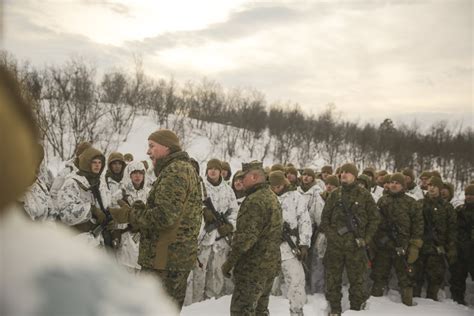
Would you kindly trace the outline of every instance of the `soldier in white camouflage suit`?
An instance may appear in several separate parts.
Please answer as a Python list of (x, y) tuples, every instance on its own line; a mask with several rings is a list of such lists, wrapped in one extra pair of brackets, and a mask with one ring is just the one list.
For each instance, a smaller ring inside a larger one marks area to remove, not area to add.
[[(122, 200), (118, 203), (120, 204), (125, 202), (132, 206), (134, 202), (139, 201), (146, 203), (147, 198), (150, 188), (147, 183), (146, 172), (144, 164), (138, 161), (131, 161), (127, 166), (126, 170), (128, 174), (124, 176), (121, 184)], [(135, 272), (141, 268), (138, 263), (140, 232), (133, 232), (126, 228), (125, 231), (121, 234), (120, 243), (116, 255), (118, 262), (126, 267), (128, 271)]]
[(106, 184), (100, 180), (100, 176), (105, 166), (105, 158), (101, 152), (93, 147), (88, 147), (79, 157), (79, 171), (72, 174), (67, 178), (59, 192), (56, 203), (58, 210), (60, 220), (67, 225), (72, 226), (80, 232), (80, 236), (93, 245), (97, 245), (102, 240), (99, 238), (94, 238), (90, 232), (105, 220), (105, 215), (101, 208), (98, 197), (100, 196), (103, 208), (109, 207), (111, 196)]
[(107, 162), (107, 170), (105, 174), (105, 181), (112, 197), (111, 200), (111, 207), (118, 207), (117, 201), (122, 197), (121, 187), (122, 181), (124, 177), (124, 173), (126, 165), (127, 167), (124, 157), (122, 153), (116, 152), (112, 152), (109, 156)]
[(286, 295), (290, 303), (290, 315), (294, 316), (299, 315), (303, 315), (303, 307), (306, 301), (305, 284), (305, 275), (303, 267), (303, 263), (306, 259), (311, 240), (312, 229), (308, 211), (306, 209), (306, 203), (299, 192), (289, 190), (290, 183), (287, 179), (282, 171), (275, 171), (270, 173), (269, 178), (272, 191), (277, 195), (282, 208), (282, 216), (284, 223), (284, 230), (299, 249), (291, 249), (289, 243), (285, 241), (280, 244), (282, 273), (287, 290)]
[(369, 187), (368, 189), (374, 199), (375, 203), (376, 202), (383, 196), (383, 188), (378, 185), (377, 186), (376, 180), (377, 174), (375, 168), (371, 167), (368, 167), (364, 169), (362, 174), (364, 174), (370, 177), (370, 182)]
[(235, 195), (231, 187), (225, 182), (221, 176), (221, 172), (222, 168), (221, 163), (218, 159), (212, 159), (207, 162), (206, 174), (207, 176), (204, 182), (208, 197), (210, 198), (217, 212), (224, 215), (227, 219), (229, 223), (218, 227), (216, 216), (207, 208), (203, 208), (204, 225), (198, 238), (199, 244), (198, 259), (202, 267), (195, 267), (193, 271), (193, 302), (198, 302), (211, 297), (219, 297), (223, 295), (231, 294), (233, 287), (232, 283), (229, 279), (225, 279), (220, 268), (227, 258), (230, 247), (228, 242), (234, 229), (235, 229), (238, 207)]
[(89, 142), (81, 142), (76, 146), (75, 153), (75, 157), (65, 162), (65, 166), (56, 176), (50, 189), (50, 194), (52, 199), (55, 200), (59, 191), (64, 183), (65, 180), (69, 175), (78, 171), (79, 155), (86, 149), (93, 145)]
[[(51, 198), (48, 188), (46, 184), (37, 174), (42, 170), (38, 167), (36, 178), (34, 182), (28, 189), (25, 193), (19, 200), (27, 214), (29, 215), (32, 220), (37, 221), (54, 221), (58, 215), (52, 199)], [(43, 160), (44, 156), (44, 150), (42, 146), (38, 145), (40, 164)]]
[[(309, 168), (305, 168), (302, 173), (302, 182), (300, 187), (298, 187), (298, 192), (300, 192), (306, 202), (306, 208), (310, 216), (312, 227), (312, 240), (316, 240), (318, 232), (318, 228), (320, 224), (322, 211), (325, 203), (321, 196), (322, 190), (319, 185), (315, 183), (316, 177), (315, 172)], [(306, 281), (307, 291), (310, 293), (321, 293), (324, 289), (324, 266), (321, 259), (319, 258), (316, 247), (312, 246), (310, 249), (306, 263), (309, 269), (306, 273)]]

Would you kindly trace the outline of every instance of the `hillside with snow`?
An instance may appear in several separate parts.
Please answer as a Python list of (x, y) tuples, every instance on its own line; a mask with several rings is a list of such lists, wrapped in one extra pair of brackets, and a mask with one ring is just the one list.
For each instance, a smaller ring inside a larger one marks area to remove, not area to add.
[[(147, 160), (147, 139), (149, 134), (161, 127), (169, 128), (177, 132), (181, 139), (185, 150), (200, 163), (202, 176), (207, 162), (211, 157), (228, 160), (234, 172), (239, 169), (241, 163), (255, 159), (262, 160), (266, 166), (275, 163), (272, 149), (274, 145), (272, 138), (265, 131), (260, 138), (250, 139), (242, 139), (242, 131), (234, 127), (213, 123), (202, 122), (183, 117), (179, 118), (174, 117), (169, 120), (166, 125), (160, 126), (152, 116), (137, 116), (126, 139), (118, 145), (117, 150), (123, 153), (133, 153), (135, 160)], [(368, 302), (367, 310), (360, 312), (349, 311), (349, 305), (347, 295), (347, 288), (344, 288), (343, 309), (348, 311), (343, 315), (406, 315), (423, 316), (446, 315), (474, 315), (474, 283), (469, 280), (467, 301), (471, 307), (463, 306), (455, 303), (450, 299), (449, 288), (440, 293), (440, 303), (425, 299), (414, 298), (418, 305), (414, 307), (407, 307), (401, 304), (400, 296), (397, 291), (391, 290), (385, 297), (377, 298), (371, 297)], [(182, 315), (191, 316), (201, 315), (208, 316), (229, 314), (230, 295), (217, 299), (212, 299), (184, 307)], [(308, 301), (304, 308), (305, 315), (311, 315), (320, 316), (327, 315), (327, 304), (323, 294), (316, 294), (308, 297)], [(288, 299), (272, 296), (270, 302), (270, 309), (271, 315), (289, 315)], [(64, 163), (50, 153), (47, 158), (49, 168), (56, 174), (62, 167)], [(325, 164), (324, 154), (316, 155), (305, 165), (318, 169)], [(230, 142), (235, 142), (232, 157), (229, 153), (229, 146)], [(299, 152), (293, 152), (295, 158)]]

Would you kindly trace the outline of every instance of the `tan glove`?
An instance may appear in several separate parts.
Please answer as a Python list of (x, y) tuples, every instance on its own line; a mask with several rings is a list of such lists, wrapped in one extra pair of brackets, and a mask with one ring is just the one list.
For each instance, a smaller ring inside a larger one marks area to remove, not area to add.
[(408, 264), (412, 264), (418, 259), (419, 255), (419, 251), (423, 244), (423, 242), (421, 239), (417, 239), (415, 240), (410, 240), (410, 243), (408, 249), (407, 262)]
[(217, 228), (218, 232), (220, 235), (220, 236), (224, 237), (232, 233), (234, 228), (233, 229), (233, 225), (229, 223), (221, 225)]
[(129, 223), (129, 217), (131, 209), (130, 206), (129, 206), (124, 203), (126, 205), (119, 207), (121, 208), (109, 208), (109, 210), (115, 223), (119, 224), (128, 223)]
[(299, 245), (300, 253), (300, 261), (305, 262), (305, 261), (308, 256), (308, 251), (309, 247), (307, 246), (302, 246), (304, 245), (300, 246)]
[(231, 271), (233, 267), (228, 261), (225, 261), (221, 268), (222, 271), (224, 276), (228, 278), (232, 277), (231, 276), (230, 270)]
[(215, 216), (212, 212), (212, 211), (207, 208), (203, 208), (203, 217), (206, 224), (209, 224), (215, 222), (217, 220)]
[(90, 210), (94, 218), (96, 219), (98, 224), (102, 224), (106, 219), (106, 216), (103, 211), (98, 208), (94, 205), (91, 205), (91, 206)]

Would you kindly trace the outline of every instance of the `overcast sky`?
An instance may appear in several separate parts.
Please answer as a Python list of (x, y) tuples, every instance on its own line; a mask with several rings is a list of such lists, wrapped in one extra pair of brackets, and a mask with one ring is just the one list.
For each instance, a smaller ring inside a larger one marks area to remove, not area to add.
[(408, 121), (431, 122), (441, 119), (462, 120), (464, 125), (474, 125), (473, 108), (473, 0), (343, 0), (307, 1), (181, 0), (55, 1), (4, 0), (1, 46), (22, 60), (29, 60), (35, 65), (60, 64), (72, 56), (82, 56), (104, 70), (114, 67), (132, 67), (134, 53), (142, 56), (146, 73), (152, 76), (170, 78), (182, 83), (190, 79), (199, 80), (204, 77), (220, 82), (225, 88), (252, 87), (264, 93), (269, 102), (290, 100), (309, 113), (318, 113), (329, 103), (334, 103), (345, 118), (367, 120), (377, 124), (385, 117)]

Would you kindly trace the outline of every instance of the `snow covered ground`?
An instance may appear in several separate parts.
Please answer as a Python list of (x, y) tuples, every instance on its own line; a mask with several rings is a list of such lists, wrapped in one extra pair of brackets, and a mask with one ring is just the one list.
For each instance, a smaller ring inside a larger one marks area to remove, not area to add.
[[(374, 315), (398, 316), (402, 315), (407, 316), (434, 316), (438, 315), (443, 316), (450, 315), (474, 315), (474, 309), (454, 303), (451, 299), (446, 299), (440, 302), (436, 302), (428, 299), (416, 298), (417, 306), (409, 307), (405, 306), (401, 302), (400, 296), (397, 291), (390, 291), (385, 297), (371, 297), (368, 302), (367, 309), (363, 311), (352, 311), (348, 310), (349, 306), (347, 295), (347, 291), (344, 291), (343, 305), (344, 315)], [(199, 315), (206, 316), (215, 316), (228, 315), (230, 306), (231, 296), (226, 296), (216, 300), (212, 299), (191, 305), (183, 308), (181, 315), (186, 316), (195, 316)], [(308, 297), (308, 301), (304, 308), (304, 314), (314, 316), (327, 316), (328, 312), (327, 310), (328, 306), (323, 294), (316, 294)], [(285, 316), (289, 315), (289, 309), (288, 300), (282, 297), (271, 296), (269, 305), (270, 315), (275, 316)]]

